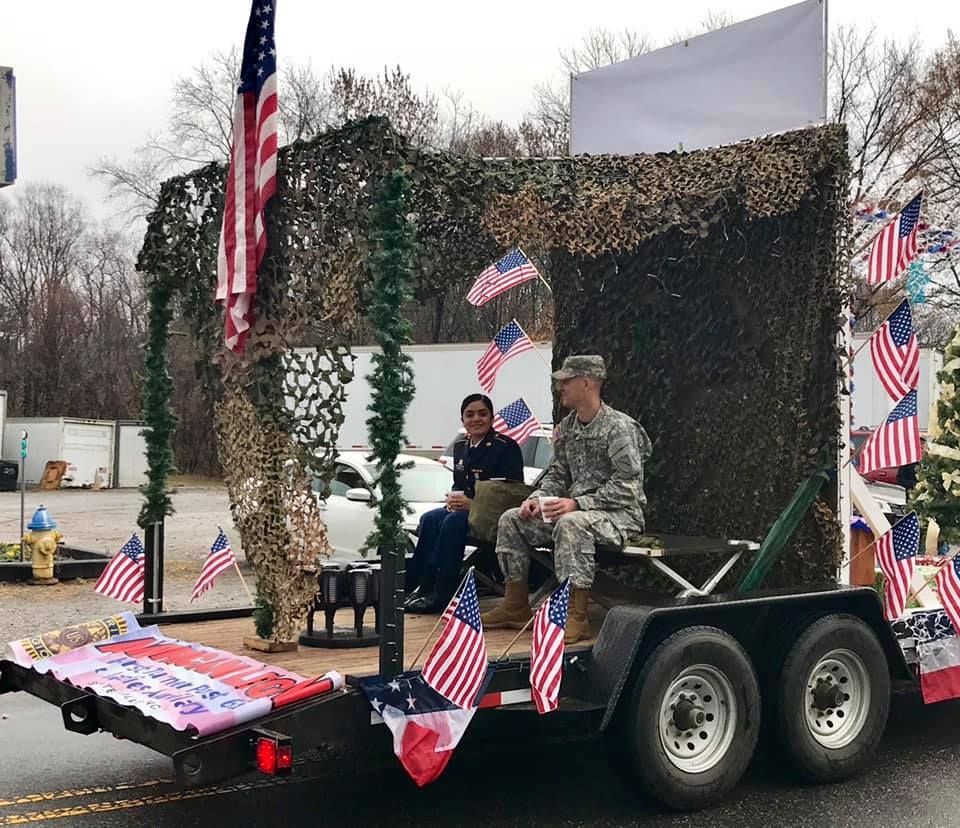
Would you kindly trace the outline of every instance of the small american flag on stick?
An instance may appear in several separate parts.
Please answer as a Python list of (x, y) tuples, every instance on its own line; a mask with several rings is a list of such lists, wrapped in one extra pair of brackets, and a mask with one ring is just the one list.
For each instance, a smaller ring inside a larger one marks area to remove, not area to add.
[(919, 380), (919, 348), (913, 325), (909, 301), (905, 299), (873, 334), (870, 339), (870, 352), (875, 370), (881, 383), (893, 401), (899, 401), (912, 390), (917, 388)]
[(514, 318), (499, 331), (477, 364), (478, 381), (487, 393), (492, 392), (499, 369), (509, 359), (533, 348), (533, 343)]
[(466, 297), (468, 302), (476, 306), (481, 306), (498, 295), (519, 284), (539, 278), (539, 272), (519, 248), (514, 250), (484, 270), (478, 277)]
[(919, 430), (917, 407), (917, 390), (911, 390), (895, 407), (884, 423), (871, 434), (859, 458), (858, 469), (861, 475), (877, 469), (897, 467), (919, 462), (922, 456), (922, 445)]
[(564, 633), (569, 604), (569, 579), (565, 579), (564, 583), (554, 591), (540, 607), (534, 621), (531, 646), (530, 680), (532, 695), (540, 714), (551, 712), (557, 708), (563, 665)]
[(257, 270), (263, 258), (267, 243), (264, 213), (265, 205), (275, 193), (276, 185), (278, 99), (274, 31), (275, 0), (254, 0), (245, 37), (240, 79), (234, 109), (231, 157), (227, 176), (223, 220), (219, 247), (216, 301), (225, 306), (225, 344), (234, 352), (243, 353), (254, 315), (253, 300), (257, 285)]
[(867, 284), (878, 284), (895, 279), (906, 269), (917, 254), (918, 247), (917, 238), (919, 218), (922, 200), (922, 192), (909, 202), (896, 219), (890, 222), (877, 236), (872, 245), (868, 261)]
[(222, 529), (218, 527), (219, 531), (201, 570), (191, 595), (191, 603), (197, 599), (204, 592), (212, 587), (217, 576), (232, 567), (235, 561), (234, 554), (227, 538)]
[(134, 534), (130, 539), (109, 562), (95, 584), (94, 591), (122, 602), (137, 603), (143, 601), (144, 589), (145, 550), (138, 536)]
[(493, 418), (492, 425), (493, 429), (515, 440), (518, 444), (522, 444), (536, 431), (542, 426), (521, 397), (498, 411)]
[(461, 708), (470, 709), (476, 707), (477, 697), (485, 683), (488, 659), (474, 577), (471, 569), (451, 604), (455, 606), (439, 638), (427, 658), (422, 672), (424, 680), (438, 693)]
[(942, 606), (953, 624), (955, 630), (960, 636), (960, 555), (955, 555), (952, 559), (944, 563), (939, 569), (936, 575), (937, 589)]
[(876, 542), (876, 555), (877, 561), (884, 575), (885, 603), (888, 620), (898, 620), (904, 613), (919, 546), (920, 529), (917, 514), (913, 512), (898, 522)]

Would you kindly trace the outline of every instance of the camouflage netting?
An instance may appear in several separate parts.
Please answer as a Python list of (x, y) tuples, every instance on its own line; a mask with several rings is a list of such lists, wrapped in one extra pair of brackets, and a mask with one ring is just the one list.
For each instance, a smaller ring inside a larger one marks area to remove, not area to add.
[[(258, 322), (242, 360), (222, 351), (220, 314), (212, 302), (224, 172), (218, 165), (165, 183), (139, 262), (148, 279), (169, 287), (209, 357), (203, 379), (220, 402), (217, 425), (235, 515), (262, 588), (281, 602), (305, 552), (327, 546), (319, 535), (298, 547), (288, 539), (290, 467), (304, 470), (301, 482), (327, 469), (342, 414), (343, 385), (351, 379), (349, 343), (367, 308), (369, 211), (374, 193), (388, 171), (402, 165), (411, 179), (419, 253), (415, 300), (426, 301), (456, 282), (468, 281), (511, 246), (520, 244), (552, 282), (556, 307), (556, 362), (574, 351), (602, 353), (609, 363), (608, 400), (641, 419), (656, 443), (648, 481), (650, 527), (675, 533), (762, 537), (802, 479), (835, 458), (839, 431), (834, 343), (841, 307), (841, 253), (846, 241), (846, 138), (841, 126), (810, 129), (708, 151), (651, 156), (484, 160), (413, 150), (383, 119), (370, 119), (280, 150), (277, 194), (268, 217), (269, 252), (258, 286)], [(798, 583), (832, 576), (840, 549), (836, 517), (826, 492), (800, 529), (774, 580)], [(282, 359), (295, 345), (313, 348), (299, 369), (307, 378), (292, 388)], [(304, 586), (282, 611), (284, 632), (294, 629), (310, 588)], [(250, 480), (258, 481), (257, 507), (270, 514), (247, 520)], [(295, 396), (298, 417), (291, 416), (283, 397)]]

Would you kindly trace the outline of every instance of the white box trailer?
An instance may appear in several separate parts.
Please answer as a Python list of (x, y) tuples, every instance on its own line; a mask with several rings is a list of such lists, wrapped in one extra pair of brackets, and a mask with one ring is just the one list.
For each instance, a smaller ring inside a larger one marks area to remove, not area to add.
[[(405, 431), (408, 451), (438, 455), (460, 429), (459, 406), (464, 396), (475, 392), (484, 393), (477, 380), (477, 363), (490, 343), (409, 345), (402, 350), (412, 358), (416, 390), (406, 417)], [(498, 372), (494, 389), (490, 396), (497, 410), (522, 397), (541, 423), (551, 423), (553, 403), (550, 374), (552, 343), (536, 343), (536, 350), (524, 352), (504, 363)], [(372, 356), (380, 351), (378, 347), (359, 346), (352, 349), (355, 359), (353, 381), (346, 386), (345, 419), (338, 436), (337, 447), (343, 450), (368, 448), (369, 444), (366, 422), (370, 415), (371, 389), (366, 377), (373, 372)]]
[(96, 484), (104, 488), (112, 486), (116, 432), (115, 422), (109, 421), (56, 417), (52, 418), (8, 418), (4, 431), (4, 444), (19, 446), (20, 432), (25, 429), (28, 433), (28, 457), (20, 469), (28, 485), (40, 483), (47, 461), (66, 461), (67, 469), (60, 487), (87, 487)]
[(117, 430), (117, 444), (113, 469), (113, 485), (119, 488), (135, 488), (147, 483), (147, 470), (145, 425), (142, 421), (120, 420), (116, 422)]
[[(863, 346), (854, 359), (852, 379), (852, 429), (874, 429), (882, 424), (895, 406), (878, 379), (871, 358), (869, 346), (864, 346), (868, 336), (859, 335), (852, 338), (853, 349)], [(918, 419), (921, 432), (928, 432), (931, 415), (935, 418), (935, 404), (939, 396), (939, 384), (936, 376), (943, 368), (942, 354), (934, 349), (920, 348), (920, 376), (918, 390)]]

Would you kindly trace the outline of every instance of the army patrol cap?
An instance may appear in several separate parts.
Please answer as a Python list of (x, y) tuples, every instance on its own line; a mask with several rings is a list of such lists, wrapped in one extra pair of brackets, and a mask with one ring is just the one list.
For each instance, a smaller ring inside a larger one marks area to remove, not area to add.
[(564, 359), (561, 369), (551, 374), (554, 380), (565, 380), (577, 377), (584, 377), (599, 380), (606, 380), (605, 362), (600, 355), (572, 355)]

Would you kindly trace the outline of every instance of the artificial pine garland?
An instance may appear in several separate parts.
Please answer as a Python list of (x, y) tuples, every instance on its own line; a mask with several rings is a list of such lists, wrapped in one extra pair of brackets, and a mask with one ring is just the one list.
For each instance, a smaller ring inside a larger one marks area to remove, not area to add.
[(372, 450), (370, 457), (377, 465), (376, 483), (381, 493), (373, 532), (367, 541), (368, 548), (386, 547), (403, 548), (405, 541), (402, 525), (407, 509), (401, 490), (396, 460), (401, 446), (405, 444), (404, 427), (405, 415), (414, 394), (414, 379), (410, 359), (400, 348), (410, 341), (411, 325), (402, 312), (403, 304), (411, 299), (410, 285), (416, 244), (414, 228), (407, 216), (410, 194), (410, 183), (402, 170), (395, 170), (387, 178), (379, 193), (371, 216), (373, 249), (370, 264), (373, 280), (370, 314), (381, 353), (372, 355), (374, 369), (370, 378), (372, 402), (369, 407), (372, 414), (367, 423)]

